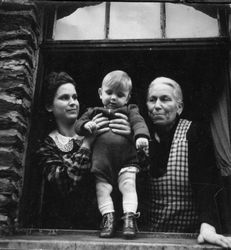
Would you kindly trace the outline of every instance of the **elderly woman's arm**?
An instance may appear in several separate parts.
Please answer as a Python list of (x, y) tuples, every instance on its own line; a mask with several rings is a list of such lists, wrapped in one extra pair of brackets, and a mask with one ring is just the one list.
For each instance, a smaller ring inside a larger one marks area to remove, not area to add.
[(202, 243), (206, 242), (219, 245), (223, 247), (231, 247), (231, 240), (223, 235), (217, 234), (216, 230), (216, 226), (219, 224), (218, 219), (218, 213), (215, 199), (217, 194), (221, 188), (220, 181), (220, 173), (216, 165), (216, 161), (214, 152), (213, 143), (209, 127), (204, 126), (195, 123), (191, 125), (188, 135), (189, 149), (189, 176), (197, 203), (198, 203), (199, 215), (199, 220), (201, 224), (200, 229), (200, 233), (198, 237), (198, 242)]
[(197, 241), (198, 239), (198, 243), (208, 243), (215, 244), (221, 246), (225, 248), (231, 248), (231, 237), (226, 237), (220, 234), (216, 233), (216, 228), (211, 225), (206, 223), (202, 223), (200, 227), (200, 231)]

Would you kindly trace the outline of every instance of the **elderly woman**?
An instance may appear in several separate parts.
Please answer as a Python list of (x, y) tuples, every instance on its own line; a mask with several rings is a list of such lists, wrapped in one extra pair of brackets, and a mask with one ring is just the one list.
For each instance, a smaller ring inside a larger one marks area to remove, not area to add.
[(141, 207), (144, 207), (146, 217), (147, 229), (152, 231), (173, 232), (199, 232), (198, 241), (200, 243), (207, 242), (217, 244), (224, 247), (231, 247), (231, 241), (227, 238), (217, 233), (215, 228), (217, 215), (215, 201), (215, 195), (219, 188), (219, 172), (216, 166), (212, 141), (208, 129), (197, 123), (181, 118), (180, 116), (183, 110), (183, 98), (181, 89), (178, 83), (171, 79), (163, 77), (159, 77), (152, 81), (148, 89), (147, 102), (148, 113), (150, 120), (150, 132), (152, 135), (152, 139), (150, 143), (150, 172), (151, 176), (147, 179), (146, 190), (142, 193), (143, 199)]
[[(95, 134), (84, 138), (75, 133), (76, 122), (79, 112), (79, 105), (75, 81), (66, 72), (51, 72), (47, 78), (45, 94), (46, 92), (45, 103), (46, 109), (54, 120), (55, 126), (38, 148), (36, 158), (37, 164), (43, 173), (43, 187), (41, 207), (41, 222), (40, 226), (50, 228), (82, 228), (92, 226), (95, 216), (94, 211), (98, 211), (94, 205), (95, 195), (94, 186), (94, 182), (89, 170), (90, 168), (91, 146), (94, 140)], [(103, 117), (101, 113), (92, 118), (98, 127), (98, 134), (110, 129), (111, 128), (113, 132), (121, 134), (130, 134), (130, 127), (126, 116), (122, 114), (117, 114), (117, 118), (109, 122), (107, 118)]]

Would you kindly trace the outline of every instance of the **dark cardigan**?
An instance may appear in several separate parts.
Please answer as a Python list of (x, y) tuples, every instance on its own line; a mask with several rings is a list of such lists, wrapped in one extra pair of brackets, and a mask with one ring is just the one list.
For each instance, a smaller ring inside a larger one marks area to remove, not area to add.
[(134, 137), (134, 139), (136, 139), (140, 137), (144, 137), (148, 139), (150, 138), (149, 132), (145, 122), (143, 118), (140, 114), (137, 105), (133, 104), (130, 104), (113, 110), (100, 107), (89, 108), (78, 120), (77, 122), (76, 129), (77, 134), (84, 136), (88, 133), (84, 128), (84, 124), (92, 120), (93, 117), (98, 114), (101, 113), (105, 116), (109, 118), (109, 120), (113, 119), (118, 118), (115, 114), (116, 113), (121, 113), (127, 115), (128, 117), (129, 122), (131, 126)]

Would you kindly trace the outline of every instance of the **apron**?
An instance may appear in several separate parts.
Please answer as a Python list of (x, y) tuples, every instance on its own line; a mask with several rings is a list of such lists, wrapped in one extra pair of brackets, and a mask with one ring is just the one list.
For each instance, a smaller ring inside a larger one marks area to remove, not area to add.
[(191, 123), (191, 121), (180, 119), (177, 127), (174, 136), (170, 151), (167, 168), (167, 172), (164, 176), (157, 178), (151, 178), (150, 182), (151, 192), (151, 211), (149, 211), (151, 219), (151, 225), (152, 231), (167, 232), (182, 232), (186, 233), (195, 232), (199, 228), (198, 221), (198, 216), (193, 197), (191, 186), (189, 182), (188, 169), (188, 142), (186, 136)]

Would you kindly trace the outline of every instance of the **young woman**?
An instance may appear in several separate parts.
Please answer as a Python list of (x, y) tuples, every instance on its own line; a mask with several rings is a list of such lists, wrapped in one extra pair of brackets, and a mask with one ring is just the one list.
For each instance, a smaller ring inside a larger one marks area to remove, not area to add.
[[(90, 168), (91, 146), (95, 138), (95, 134), (84, 138), (76, 134), (75, 129), (76, 121), (79, 114), (79, 105), (75, 81), (65, 72), (53, 72), (48, 75), (46, 86), (46, 97), (45, 101), (46, 109), (54, 119), (56, 126), (48, 135), (41, 144), (37, 153), (36, 160), (43, 173), (43, 187), (41, 206), (41, 226), (48, 228), (88, 228), (94, 222), (97, 210), (94, 206), (95, 200), (95, 195), (94, 182), (90, 173)], [(109, 122), (107, 118), (103, 117), (101, 113), (93, 117), (99, 129), (97, 133), (101, 133), (109, 130), (109, 126), (115, 133), (126, 134), (130, 134), (130, 127), (126, 117), (122, 114), (117, 114), (117, 118)]]

